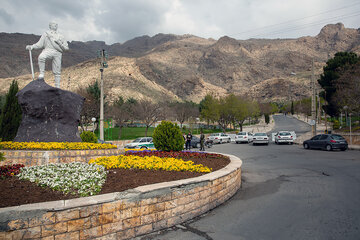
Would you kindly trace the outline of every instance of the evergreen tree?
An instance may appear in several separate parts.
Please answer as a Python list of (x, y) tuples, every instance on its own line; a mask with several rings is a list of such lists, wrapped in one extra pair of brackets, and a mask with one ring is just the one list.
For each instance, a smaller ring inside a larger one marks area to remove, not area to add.
[(11, 141), (16, 137), (17, 131), (20, 125), (22, 117), (22, 112), (19, 104), (16, 95), (19, 89), (18, 86), (17, 82), (14, 80), (12, 83), (6, 96), (4, 107), (3, 107), (0, 119), (0, 138), (4, 141)]
[(336, 91), (336, 87), (338, 80), (342, 73), (348, 69), (359, 61), (359, 57), (355, 53), (349, 52), (337, 52), (333, 58), (327, 61), (326, 66), (322, 69), (324, 70), (323, 75), (322, 73), (318, 82), (324, 90), (321, 94), (323, 98), (325, 98), (328, 104), (324, 108), (325, 112), (331, 116), (335, 116), (339, 114), (340, 109), (337, 103), (338, 99), (335, 98)]
[(86, 89), (89, 94), (91, 94), (96, 101), (100, 102), (100, 94), (101, 96), (100, 90), (100, 86), (98, 82), (99, 81), (95, 81), (93, 84), (89, 85)]

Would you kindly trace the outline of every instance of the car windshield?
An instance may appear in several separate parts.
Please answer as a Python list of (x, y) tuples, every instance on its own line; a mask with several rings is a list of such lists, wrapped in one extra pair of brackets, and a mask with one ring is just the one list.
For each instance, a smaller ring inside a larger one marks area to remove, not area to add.
[(240, 132), (236, 135), (246, 135), (246, 132)]
[(139, 141), (143, 138), (138, 138), (133, 141), (134, 143), (139, 142), (141, 142)]
[(214, 133), (212, 134), (210, 135), (212, 136), (219, 136), (219, 133)]
[(255, 133), (254, 136), (267, 136), (266, 133)]
[(338, 135), (332, 135), (331, 138), (335, 140), (345, 140), (342, 136)]
[(287, 132), (280, 132), (279, 135), (282, 136), (288, 136), (292, 134), (288, 132)]

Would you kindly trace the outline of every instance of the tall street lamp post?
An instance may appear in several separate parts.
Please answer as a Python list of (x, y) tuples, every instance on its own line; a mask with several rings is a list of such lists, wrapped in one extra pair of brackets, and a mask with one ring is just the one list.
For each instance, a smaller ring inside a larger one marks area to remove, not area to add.
[(100, 60), (100, 71), (101, 75), (100, 90), (100, 140), (103, 141), (104, 141), (104, 102), (103, 83), (103, 74), (104, 68), (107, 68), (108, 66), (107, 62), (108, 56), (107, 52), (103, 49), (98, 52), (98, 56)]
[(345, 120), (346, 122), (345, 126), (348, 126), (348, 115), (347, 117), (348, 113), (347, 115), (348, 106), (344, 106), (343, 108), (345, 111)]
[(351, 123), (351, 119), (352, 113), (349, 113), (349, 118), (350, 124), (349, 122), (350, 132), (350, 145), (352, 145), (352, 131), (351, 126), (352, 128)]

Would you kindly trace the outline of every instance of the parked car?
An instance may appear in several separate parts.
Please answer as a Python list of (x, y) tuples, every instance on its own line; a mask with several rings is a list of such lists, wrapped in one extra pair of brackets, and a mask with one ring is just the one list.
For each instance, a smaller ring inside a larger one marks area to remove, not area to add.
[(249, 132), (241, 132), (237, 133), (235, 137), (235, 141), (237, 144), (240, 143), (249, 143), (253, 141), (253, 134)]
[(141, 149), (154, 148), (153, 140), (152, 137), (141, 137), (136, 139), (132, 142), (125, 145), (125, 148), (132, 149)]
[(235, 140), (236, 134), (227, 134), (230, 138), (231, 142), (235, 142)]
[(290, 133), (292, 132), (286, 131), (279, 131), (279, 132), (275, 134), (275, 144), (279, 144), (283, 143), (292, 144), (294, 143), (294, 138), (292, 134)]
[[(192, 137), (191, 144), (191, 148), (199, 148), (200, 150), (200, 138), (196, 136), (193, 135)], [(206, 147), (211, 148), (212, 146), (212, 140), (205, 139), (204, 143), (204, 147)], [(184, 145), (184, 150), (185, 148), (185, 143)]]
[(344, 151), (348, 148), (348, 144), (346, 140), (341, 135), (333, 134), (319, 134), (310, 139), (303, 142), (303, 147), (306, 149), (312, 149), (310, 148), (319, 149), (324, 149), (328, 151), (330, 151), (334, 149), (339, 149), (343, 151)]
[(207, 139), (207, 140), (211, 140), (213, 144), (218, 143), (229, 143), (231, 142), (231, 138), (227, 134), (221, 133), (214, 133), (210, 135)]
[(267, 134), (263, 132), (258, 132), (260, 133), (255, 133), (253, 136), (253, 145), (259, 144), (263, 144), (268, 145), (269, 143), (269, 138)]

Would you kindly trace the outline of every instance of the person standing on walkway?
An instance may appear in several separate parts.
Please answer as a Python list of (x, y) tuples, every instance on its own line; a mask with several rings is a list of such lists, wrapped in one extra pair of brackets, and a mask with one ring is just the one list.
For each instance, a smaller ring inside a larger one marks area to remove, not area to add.
[(205, 141), (205, 135), (204, 135), (202, 130), (199, 132), (201, 132), (200, 137), (200, 151), (205, 151), (204, 143)]
[(191, 145), (192, 135), (190, 131), (189, 131), (187, 135), (186, 136), (186, 150), (190, 150), (191, 149)]

